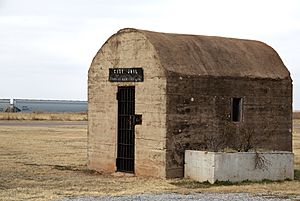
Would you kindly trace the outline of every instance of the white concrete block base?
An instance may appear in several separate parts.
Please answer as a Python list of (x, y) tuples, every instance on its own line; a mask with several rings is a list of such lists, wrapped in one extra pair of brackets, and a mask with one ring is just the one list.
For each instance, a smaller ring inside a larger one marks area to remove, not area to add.
[(222, 181), (239, 182), (247, 180), (252, 181), (260, 181), (264, 179), (278, 181), (276, 180), (294, 179), (294, 172), (293, 161), (294, 155), (290, 152), (240, 152), (232, 153), (186, 150), (185, 153), (185, 162), (184, 173), (185, 178), (189, 178), (201, 182), (207, 181), (214, 184), (217, 181)]

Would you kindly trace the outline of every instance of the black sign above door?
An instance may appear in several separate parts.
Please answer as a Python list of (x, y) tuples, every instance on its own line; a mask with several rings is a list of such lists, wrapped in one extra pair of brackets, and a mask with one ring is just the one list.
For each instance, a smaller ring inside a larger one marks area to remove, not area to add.
[(144, 80), (143, 68), (109, 68), (109, 81), (114, 82), (143, 82)]

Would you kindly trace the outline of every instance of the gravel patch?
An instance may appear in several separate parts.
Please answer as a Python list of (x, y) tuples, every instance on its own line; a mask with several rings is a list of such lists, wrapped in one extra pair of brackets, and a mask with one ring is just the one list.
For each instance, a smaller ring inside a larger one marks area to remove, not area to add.
[(198, 193), (185, 195), (181, 194), (171, 193), (166, 194), (142, 194), (122, 196), (114, 196), (92, 197), (88, 197), (68, 198), (58, 201), (130, 201), (186, 201), (229, 201), (227, 200), (234, 201), (292, 201), (291, 199), (285, 198), (281, 198), (273, 196), (259, 195), (254, 195), (246, 193), (231, 193), (227, 194), (217, 193)]

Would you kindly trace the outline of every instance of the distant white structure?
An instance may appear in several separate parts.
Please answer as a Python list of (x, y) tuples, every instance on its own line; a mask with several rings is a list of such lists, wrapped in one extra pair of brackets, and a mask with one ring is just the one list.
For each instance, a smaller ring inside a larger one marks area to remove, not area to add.
[(44, 100), (24, 99), (14, 99), (14, 106), (20, 109), (22, 113), (23, 112), (25, 113), (36, 112), (87, 112), (87, 101), (79, 101), (59, 100)]
[(21, 113), (22, 112), (24, 113), (41, 112), (58, 113), (69, 112), (87, 112), (87, 101), (82, 101), (60, 100), (46, 100), (24, 99), (0, 99), (0, 112), (5, 112), (6, 109), (10, 107), (19, 109)]
[(6, 109), (10, 107), (10, 99), (0, 99), (0, 112), (5, 112)]

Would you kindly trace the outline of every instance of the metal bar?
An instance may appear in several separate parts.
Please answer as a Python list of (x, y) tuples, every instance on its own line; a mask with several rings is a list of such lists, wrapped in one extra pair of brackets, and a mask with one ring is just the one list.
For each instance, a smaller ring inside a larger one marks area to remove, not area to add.
[(118, 90), (119, 95), (118, 102), (118, 141), (117, 146), (118, 144), (117, 151), (117, 170), (127, 172), (134, 172), (134, 120), (133, 116), (135, 112), (135, 87), (119, 87)]

